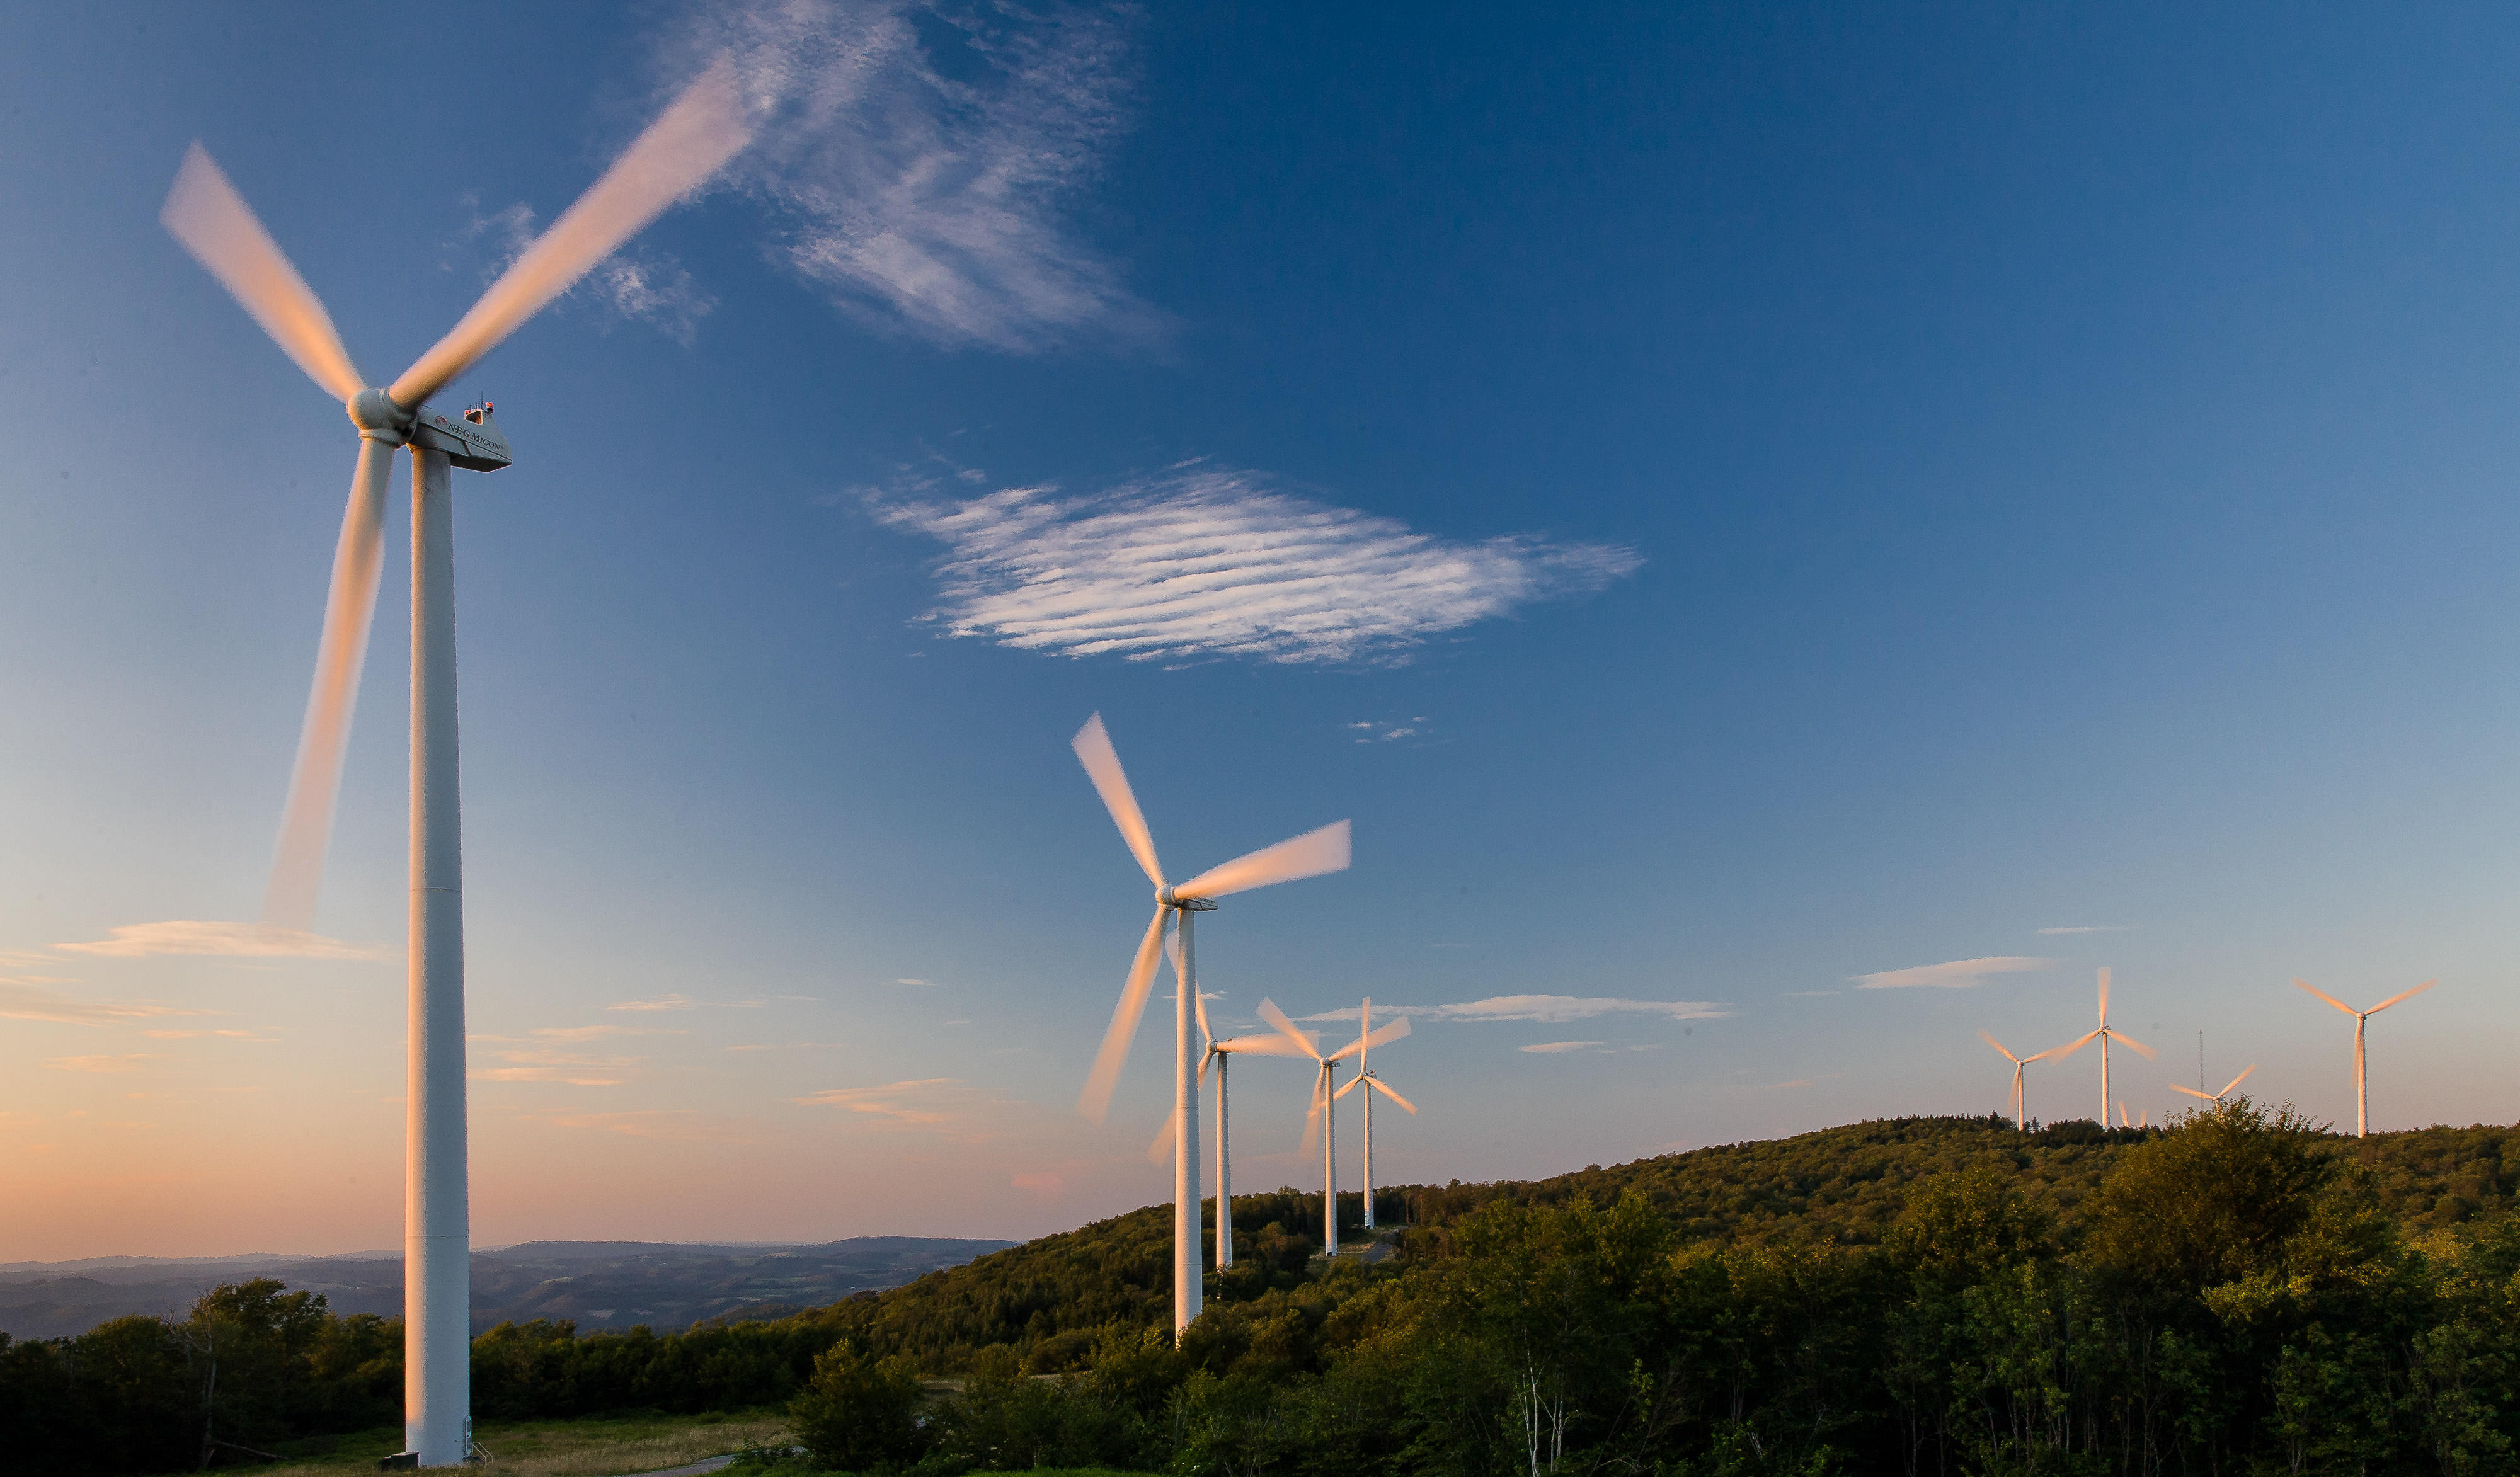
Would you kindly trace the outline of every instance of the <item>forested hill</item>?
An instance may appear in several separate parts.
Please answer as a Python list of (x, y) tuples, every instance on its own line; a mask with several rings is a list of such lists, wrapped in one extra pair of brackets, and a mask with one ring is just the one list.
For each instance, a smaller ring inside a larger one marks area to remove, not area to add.
[[(789, 1403), (815, 1455), (838, 1470), (1084, 1466), (1314, 1477), (1497, 1477), (1561, 1448), (1566, 1470), (1821, 1473), (1879, 1477), (1965, 1471), (2520, 1472), (2520, 1231), (2513, 1129), (2437, 1129), (2350, 1140), (2238, 1098), (2167, 1131), (2107, 1131), (2085, 1121), (2020, 1134), (1995, 1119), (1888, 1119), (1520, 1182), (1391, 1186), (1379, 1198), (1395, 1256), (1319, 1259), (1320, 1197), (1286, 1189), (1236, 1199), (1237, 1266), (1206, 1277), (1207, 1308), (1176, 1346), (1170, 1332), (1170, 1211), (1153, 1206), (784, 1317), (737, 1312), (679, 1332), (581, 1328), (564, 1317), (504, 1322), (473, 1340), (472, 1408), (483, 1419), (537, 1420), (630, 1410), (735, 1410)], [(0, 1422), (17, 1466), (65, 1477), (134, 1477), (391, 1422), (399, 1412), (400, 1324), (266, 1277), (212, 1289), (180, 1318), (119, 1317), (75, 1337), (0, 1342)], [(893, 1410), (879, 1450), (858, 1448), (869, 1410)], [(961, 1376), (962, 1394), (931, 1403), (922, 1376)]]
[[(1719, 1245), (1875, 1245), (1924, 1179), (1981, 1167), (1995, 1169), (2052, 1223), (2062, 1243), (2077, 1239), (2080, 1207), (2127, 1148), (2159, 1137), (2162, 1130), (2106, 1130), (2085, 1119), (2018, 1133), (2005, 1118), (1920, 1117), (1869, 1121), (1778, 1140), (1713, 1146), (1532, 1181), (1388, 1186), (1377, 1192), (1378, 1220), (1409, 1227), (1399, 1237), (1402, 1263), (1427, 1262), (1450, 1251), (1453, 1224), (1493, 1201), (1551, 1206), (1583, 1199), (1606, 1206), (1635, 1189), (1666, 1218), (1679, 1241)], [(865, 1295), (804, 1316), (886, 1353), (908, 1353), (931, 1368), (953, 1368), (991, 1345), (1008, 1346), (1027, 1369), (1042, 1373), (1081, 1366), (1103, 1330), (1161, 1327), (1170, 1317), (1170, 1208), (1155, 1205), (977, 1259), (871, 1297)], [(2320, 1140), (2366, 1184), (2378, 1208), (2411, 1236), (2510, 1208), (2520, 1168), (2520, 1129), (2482, 1126)], [(1228, 1305), (1296, 1288), (1320, 1243), (1321, 1194), (1286, 1189), (1236, 1197), (1237, 1267), (1207, 1274), (1206, 1299)], [(1362, 1197), (1341, 1195), (1343, 1236), (1361, 1233)]]

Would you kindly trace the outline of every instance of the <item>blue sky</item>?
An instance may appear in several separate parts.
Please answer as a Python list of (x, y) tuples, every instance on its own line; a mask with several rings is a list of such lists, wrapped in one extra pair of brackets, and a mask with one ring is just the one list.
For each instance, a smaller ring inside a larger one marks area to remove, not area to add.
[[(1413, 1007), (1419, 1029), (1377, 1061), (1426, 1111), (1376, 1136), (1386, 1179), (1491, 1179), (1896, 1113), (1999, 1110), (2009, 1074), (1975, 1031), (2035, 1051), (2089, 1029), (2095, 967), (2115, 969), (2117, 1021), (2163, 1056), (2115, 1062), (2119, 1097), (2158, 1117), (2205, 1071), (2350, 1124), (2349, 1025), (2288, 977), (2365, 1003), (2442, 978), (2373, 1023), (2374, 1126), (2508, 1117), (2511, 630), (2520, 117), (2506, 84), (2520, 33), (2497, 11), (1647, 11), (1000, 10), (799, 4), (435, 10), (442, 66), (340, 9), (19, 11), (0, 23), (0, 364), (16, 443), (0, 490), (0, 1259), (390, 1245), (399, 1220), (406, 501), (397, 485), (385, 585), (318, 925), (343, 958), (168, 953), (162, 922), (249, 919), (261, 897), (354, 442), (339, 416), (156, 221), (188, 142), (214, 154), (381, 380), (418, 354), (709, 58), (732, 56), (759, 114), (754, 148), (439, 398), (495, 398), (518, 463), (456, 489), (477, 1238), (1035, 1233), (1165, 1197), (1142, 1148), (1165, 1106), (1161, 1031), (1145, 1033), (1105, 1128), (1069, 1113), (1147, 910), (1145, 886), (1066, 745), (1102, 711), (1171, 866), (1186, 873), (1341, 816), (1355, 821), (1354, 870), (1230, 900), (1199, 935), (1219, 1012)], [(1302, 1072), (1238, 1074), (1239, 1185), (1298, 1181)], [(2090, 1115), (2095, 1061), (2033, 1068), (2034, 1112)], [(1149, 581), (1197, 569), (1199, 599), (1166, 603)]]

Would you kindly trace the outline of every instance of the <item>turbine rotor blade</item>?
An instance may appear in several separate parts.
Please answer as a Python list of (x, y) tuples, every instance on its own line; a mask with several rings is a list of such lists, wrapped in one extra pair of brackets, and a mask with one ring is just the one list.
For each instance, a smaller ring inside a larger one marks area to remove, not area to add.
[(1342, 1098), (1350, 1093), (1356, 1090), (1359, 1084), (1371, 1081), (1372, 1079), (1359, 1076), (1351, 1078), (1348, 1082), (1335, 1090), (1331, 1096), (1333, 1100)]
[(2383, 1002), (2364, 1012), (2365, 1015), (2379, 1012), (2403, 1001), (2429, 989), (2438, 983), (2438, 979), (2428, 979), (2422, 983)]
[(2252, 1064), (2230, 1082), (2220, 1094), (2216, 1095), (2218, 1101), (2221, 1097), (2228, 1095), (2243, 1081), (2254, 1072), (2256, 1064)]
[(1414, 1115), (1418, 1114), (1418, 1108), (1395, 1090), (1391, 1089), (1378, 1078), (1367, 1078), (1373, 1091), (1378, 1091), (1396, 1104)]
[(2155, 1050), (2120, 1032), (2111, 1030), (2105, 1033), (2109, 1039), (2134, 1051), (2147, 1059), (2158, 1057)]
[(1085, 1087), (1077, 1100), (1077, 1111), (1093, 1123), (1102, 1123), (1153, 984), (1164, 934), (1171, 922), (1172, 909), (1159, 906), (1138, 952)]
[(2102, 1028), (2106, 1026), (2110, 988), (2111, 970), (2104, 966), (2098, 969), (2097, 980), (2097, 991), (2099, 1022)]
[(2296, 987), (2324, 1001), (2348, 1015), (2360, 1017), (2363, 1012), (2358, 1012), (2340, 1001), (2309, 984), (2298, 976), (2291, 981)]
[(1379, 1047), (1409, 1036), (1412, 1032), (1409, 1018), (1405, 1015), (1395, 1015), (1389, 1022), (1368, 1034), (1364, 1039), (1364, 1046), (1369, 1049)]
[(1321, 1084), (1321, 1074), (1317, 1073), (1315, 1084), (1309, 1098), (1307, 1114), (1297, 1151), (1303, 1154), (1310, 1154), (1319, 1141), (1319, 1132), (1324, 1106), (1324, 1097)]
[(2095, 1030), (2068, 1044), (2047, 1050), (2022, 1060), (2026, 1063), (2049, 1059), (2061, 1059), (2071, 1055), (2092, 1041), (2099, 1038), (2102, 1032)]
[(386, 392), (399, 406), (416, 409), (677, 201), (700, 185), (750, 140), (732, 63), (722, 57), (690, 85), (609, 168), (524, 251), (451, 331), (398, 378)]
[(1175, 1143), (1179, 1121), (1179, 1112), (1177, 1108), (1169, 1112), (1155, 1139), (1148, 1144), (1148, 1157), (1150, 1163), (1161, 1164), (1167, 1160)]
[(1310, 1056), (1315, 1053), (1303, 1051), (1300, 1042), (1291, 1042), (1284, 1036), (1275, 1032), (1234, 1038), (1218, 1044), (1212, 1049), (1219, 1053), (1245, 1054), (1258, 1054), (1288, 1057)]
[(1407, 1016), (1398, 1016), (1388, 1023), (1332, 1053), (1326, 1059), (1337, 1061), (1411, 1035)]
[[(1204, 992), (1194, 992), (1193, 997), (1195, 1017), (1203, 1047), (1212, 1049), (1215, 1043), (1208, 1019), (1208, 1013), (1204, 1003), (1205, 997)], [(1176, 940), (1175, 967), (1178, 978), (1180, 970), (1180, 961)]]
[(1207, 899), (1347, 869), (1351, 865), (1350, 822), (1342, 820), (1218, 866), (1174, 889), (1175, 897)]
[(2204, 1101), (2213, 1102), (2219, 1102), (2219, 1096), (2209, 1095), (2193, 1089), (2188, 1089), (2182, 1085), (2173, 1084), (2173, 1090)]
[(2010, 1060), (2019, 1065), (2025, 1058), (2018, 1057), (1988, 1032), (1981, 1029), (1978, 1034), (1985, 1042)]
[(1263, 1020), (1275, 1028), (1301, 1050), (1304, 1054), (1318, 1061), (1323, 1059), (1316, 1041), (1297, 1029), (1272, 1000), (1264, 999), (1256, 1010)]
[(278, 344), (312, 380), (338, 399), (347, 401), (365, 386), (341, 343), (328, 312), (198, 140), (188, 150), (159, 214), (161, 222), (183, 246), (219, 281)]
[(395, 448), (381, 440), (362, 439), (348, 503), (337, 545), (315, 669), (262, 914), (266, 924), (311, 932), (347, 743), (372, 626), (381, 574), (384, 506)]
[(1151, 836), (1099, 713), (1093, 714), (1073, 738), (1071, 745), (1143, 871), (1157, 888), (1165, 885)]

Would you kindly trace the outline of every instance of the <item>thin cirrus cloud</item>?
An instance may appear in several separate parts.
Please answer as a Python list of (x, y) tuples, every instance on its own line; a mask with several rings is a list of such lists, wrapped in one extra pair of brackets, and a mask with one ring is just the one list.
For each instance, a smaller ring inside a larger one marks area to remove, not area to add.
[(940, 604), (925, 617), (954, 635), (1073, 657), (1109, 654), (1140, 661), (1243, 656), (1282, 663), (1393, 663), (1430, 637), (1502, 616), (1539, 601), (1591, 592), (1634, 571), (1642, 559), (1622, 546), (1509, 535), (1466, 543), (1417, 531), (1400, 521), (1277, 490), (1257, 472), (1189, 464), (1099, 493), (1065, 498), (1048, 485), (1006, 489), (969, 499), (867, 496), (867, 507), (881, 523), (935, 538), (948, 548), (937, 567)]
[(560, 1129), (606, 1132), (663, 1141), (696, 1142), (748, 1141), (723, 1125), (707, 1123), (696, 1109), (650, 1109), (588, 1113), (565, 1113), (541, 1116), (540, 1121)]
[[(1733, 1013), (1718, 1002), (1651, 1001), (1548, 995), (1494, 996), (1480, 1001), (1435, 1006), (1378, 1005), (1373, 1007), (1377, 1015), (1405, 1015), (1420, 1019), (1504, 1022), (1514, 1021), (1557, 1023), (1619, 1013), (1645, 1013), (1683, 1020), (1722, 1018)], [(1351, 1007), (1300, 1017), (1307, 1022), (1357, 1020), (1363, 1007)], [(1580, 1043), (1552, 1048), (1561, 1051), (1598, 1043)]]
[(494, 1053), (508, 1066), (476, 1069), (468, 1074), (473, 1081), (546, 1083), (584, 1088), (622, 1086), (628, 1080), (623, 1074), (645, 1063), (643, 1056), (600, 1056), (537, 1048)]
[(162, 1059), (162, 1053), (135, 1052), (131, 1053), (80, 1055), (49, 1058), (43, 1064), (52, 1069), (105, 1074), (140, 1071), (144, 1062)]
[(112, 927), (107, 940), (56, 943), (55, 950), (72, 954), (121, 958), (177, 955), (378, 961), (390, 957), (382, 945), (357, 945), (302, 930), (256, 923), (208, 920), (171, 920)]
[(1605, 1043), (1598, 1041), (1561, 1041), (1526, 1045), (1518, 1048), (1519, 1052), (1530, 1053), (1561, 1053), (1602, 1047)]
[(2030, 957), (1986, 957), (1865, 974), (1849, 977), (1858, 989), (1885, 989), (1917, 987), (1971, 988), (1990, 976), (2044, 970), (2056, 966), (2058, 960)]
[(0, 977), (0, 1017), (73, 1024), (110, 1024), (119, 1021), (156, 1017), (196, 1015), (213, 1013), (148, 1002), (125, 1002), (84, 999), (50, 987), (54, 983), (68, 983), (47, 978), (22, 978)]
[(1131, 12), (1112, 6), (986, 7), (901, 0), (752, 0), (695, 9), (665, 46), (658, 74), (676, 84), (721, 55), (733, 61), (752, 112), (753, 144), (728, 166), (727, 180), (771, 208), (778, 222), (773, 254), (839, 308), (879, 331), (914, 335), (942, 346), (1032, 353), (1082, 340), (1148, 344), (1168, 336), (1172, 321), (1129, 292), (1110, 258), (1066, 227), (1068, 208), (1129, 124)]
[(833, 1107), (874, 1121), (868, 1126), (934, 1133), (959, 1141), (975, 1142), (994, 1137), (982, 1121), (996, 1117), (1000, 1110), (1023, 1105), (958, 1078), (932, 1078), (900, 1081), (872, 1087), (824, 1090), (791, 1099), (800, 1105)]

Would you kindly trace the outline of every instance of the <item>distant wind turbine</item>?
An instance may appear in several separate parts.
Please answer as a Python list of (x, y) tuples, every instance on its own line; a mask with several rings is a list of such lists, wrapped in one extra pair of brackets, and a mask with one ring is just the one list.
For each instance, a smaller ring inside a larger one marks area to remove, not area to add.
[(1330, 1086), (1336, 1063), (1386, 1040), (1398, 1039), (1409, 1031), (1406, 1016), (1398, 1019), (1373, 1036), (1361, 1035), (1358, 1040), (1326, 1056), (1321, 1053), (1314, 1040), (1296, 1029), (1273, 1001), (1263, 1000), (1256, 1013), (1319, 1063), (1320, 1070), (1309, 1100), (1303, 1142), (1309, 1148), (1317, 1124), (1321, 1134), (1325, 1188), (1324, 1231), (1325, 1255), (1335, 1256), (1339, 1247), (1335, 1179), (1334, 1100), (1337, 1095)]
[(2211, 1095), (2180, 1085), (2174, 1085), (2175, 1090), (2193, 1097), (2219, 1105), (2238, 1085), (2254, 1072), (2256, 1064), (2252, 1063), (2219, 1092)]
[(1380, 1036), (1371, 1030), (1371, 998), (1364, 999), (1361, 1008), (1357, 1073), (1346, 1085), (1338, 1089), (1333, 1097), (1342, 1097), (1364, 1086), (1362, 1192), (1364, 1229), (1371, 1233), (1376, 1226), (1372, 1151), (1372, 1104), (1373, 1092), (1379, 1092), (1414, 1116), (1418, 1110), (1403, 1097), (1383, 1083), (1370, 1068), (1370, 1047), (1382, 1041), (1395, 1040), (1410, 1033), (1408, 1018), (1399, 1016)]
[(1988, 1032), (1981, 1030), (1978, 1034), (1991, 1046), (2014, 1064), (2011, 1087), (2011, 1107), (2016, 1119), (2016, 1131), (2026, 1131), (2026, 1090), (2024, 1072), (2026, 1065), (2069, 1052), (2074, 1046), (2052, 1048), (2026, 1057), (2017, 1056)]
[(1182, 981), (1176, 1011), (1174, 1090), (1174, 1326), (1177, 1336), (1198, 1314), (1201, 1299), (1197, 1107), (1192, 1037), (1197, 996), (1192, 919), (1197, 912), (1213, 911), (1214, 899), (1254, 888), (1343, 870), (1350, 865), (1350, 826), (1343, 820), (1221, 865), (1178, 886), (1165, 882), (1149, 831), (1098, 712), (1073, 738), (1072, 746), (1137, 861), (1155, 887), (1156, 911), (1139, 949), (1076, 1109), (1092, 1122), (1102, 1122), (1149, 995), (1167, 933), (1177, 918), (1180, 934), (1178, 965)]
[(2434, 986), (2439, 980), (2429, 979), (2363, 1011), (2358, 1011), (2296, 977), (2291, 982), (2302, 990), (2318, 998), (2355, 1018), (2357, 1023), (2354, 1050), (2354, 1068), (2357, 1098), (2357, 1135), (2362, 1138), (2367, 1134), (2365, 1076), (2365, 1034), (2368, 1017)]
[(2109, 1027), (2107, 1023), (2111, 976), (2110, 968), (2102, 967), (2097, 970), (2097, 988), (2099, 1026), (2093, 1031), (2051, 1053), (2060, 1059), (2070, 1055), (2095, 1039), (2101, 1046), (2101, 1109), (2098, 1120), (2105, 1129), (2111, 1097), (2108, 1048), (2113, 1039), (2147, 1058), (2156, 1056), (2154, 1050)]
[[(1202, 993), (1196, 1004), (1197, 1024), (1205, 1044), (1198, 1076), (1202, 1085), (1211, 1065), (1217, 1081), (1215, 1144), (1217, 1228), (1214, 1243), (1214, 1265), (1219, 1271), (1234, 1265), (1231, 1199), (1228, 1070), (1230, 1056), (1237, 1054), (1294, 1056), (1303, 1054), (1275, 1030), (1219, 1042), (1212, 1037)], [(1149, 1161), (1160, 1164), (1173, 1145), (1178, 1120), (1169, 1116), (1147, 1151)], [(1171, 951), (1178, 977), (1180, 962), (1177, 938)]]

